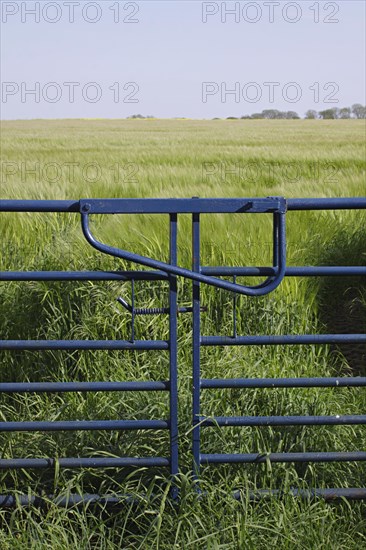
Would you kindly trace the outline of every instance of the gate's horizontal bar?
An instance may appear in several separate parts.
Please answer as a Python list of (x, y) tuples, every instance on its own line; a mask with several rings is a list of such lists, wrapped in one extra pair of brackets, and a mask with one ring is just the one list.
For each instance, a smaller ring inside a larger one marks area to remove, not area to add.
[(353, 198), (311, 198), (289, 199), (287, 201), (288, 210), (324, 210), (357, 209), (362, 209), (366, 208), (366, 197), (355, 197)]
[[(80, 212), (80, 202), (93, 205), (89, 213), (116, 211), (114, 204), (121, 203), (120, 211), (127, 213), (177, 213), (232, 212), (245, 211), (245, 207), (258, 212), (273, 211), (273, 208), (277, 208), (280, 202), (278, 197), (259, 199), (254, 198), (212, 199), (94, 199), (78, 201), (72, 200), (0, 200), (0, 211), (7, 212)], [(353, 198), (315, 198), (287, 199), (287, 209), (291, 211), (298, 210), (328, 210), (351, 209), (361, 209), (366, 208), (366, 198), (361, 197)]]
[(192, 198), (188, 199), (184, 198), (172, 199), (128, 199), (80, 199), (80, 205), (81, 211), (91, 214), (101, 214), (105, 213), (114, 214), (123, 213), (128, 214), (197, 213), (251, 213), (284, 212), (286, 208), (286, 203), (284, 199), (280, 197), (270, 197), (266, 198)]
[(38, 271), (22, 272), (10, 271), (8, 272), (0, 272), (0, 281), (86, 281), (133, 280), (168, 280), (168, 274), (160, 271), (77, 271), (73, 272), (59, 271)]
[(235, 388), (293, 388), (328, 387), (357, 387), (366, 386), (366, 377), (312, 378), (303, 378), (248, 378), (226, 379), (201, 379), (201, 388), (205, 389), (222, 388), (220, 389)]
[(225, 427), (232, 426), (293, 426), (298, 425), (302, 426), (309, 425), (361, 425), (366, 424), (366, 415), (337, 415), (333, 416), (247, 416), (225, 417), (198, 417), (202, 426), (221, 426)]
[(170, 461), (168, 458), (158, 457), (134, 458), (136, 457), (98, 457), (82, 458), (77, 457), (73, 458), (60, 458), (56, 459), (50, 458), (37, 458), (15, 459), (0, 459), (0, 469), (18, 469), (22, 468), (29, 469), (35, 469), (53, 468), (57, 465), (66, 468), (92, 468), (121, 467), (166, 467), (170, 465)]
[(213, 464), (236, 463), (264, 463), (268, 461), (275, 463), (306, 462), (339, 462), (366, 461), (366, 452), (358, 451), (354, 452), (318, 452), (270, 453), (266, 454), (260, 453), (236, 454), (201, 454), (200, 461), (201, 464)]
[(39, 506), (51, 501), (54, 504), (61, 507), (66, 507), (78, 505), (93, 504), (111, 505), (120, 504), (124, 502), (139, 501), (130, 495), (121, 495), (117, 496), (92, 494), (86, 494), (82, 495), (76, 494), (70, 494), (66, 497), (55, 497), (54, 495), (38, 496), (18, 495), (0, 495), (0, 507), (8, 508), (12, 508), (19, 505), (22, 506)]
[[(57, 271), (37, 271), (24, 272), (18, 271), (0, 272), (0, 281), (84, 281), (123, 280), (168, 280), (168, 274), (157, 270), (155, 271), (78, 271), (73, 272)], [(295, 277), (336, 276), (359, 276), (366, 275), (366, 267), (360, 266), (316, 266), (312, 267), (308, 266), (304, 267), (299, 266), (286, 268), (285, 276)], [(243, 276), (247, 277), (268, 276), (277, 274), (275, 268), (267, 267), (242, 267), (208, 266), (201, 269), (201, 274), (212, 276)]]
[[(18, 506), (39, 506), (44, 504), (50, 502), (61, 507), (65, 507), (88, 504), (115, 505), (134, 502), (137, 504), (141, 501), (138, 496), (124, 495), (109, 495), (87, 494), (80, 495), (71, 493), (65, 497), (55, 497), (54, 495), (38, 496), (31, 496), (22, 494), (12, 495), (0, 495), (0, 507), (11, 508)], [(232, 497), (237, 500), (245, 499), (249, 498), (252, 501), (273, 497), (280, 498), (289, 494), (297, 498), (311, 499), (316, 498), (321, 498), (327, 501), (338, 500), (344, 498), (351, 500), (359, 500), (366, 499), (366, 488), (328, 488), (326, 489), (310, 489), (312, 490), (293, 489), (285, 492), (280, 490), (259, 490), (254, 492), (238, 491), (232, 492)], [(200, 497), (203, 498), (206, 493), (201, 493)]]
[(51, 431), (67, 431), (90, 430), (101, 430), (105, 431), (116, 430), (147, 430), (151, 429), (156, 430), (165, 429), (169, 429), (169, 422), (161, 420), (112, 420), (104, 421), (52, 421), (0, 422), (0, 432), (18, 432)]
[(169, 349), (169, 342), (161, 340), (138, 340), (134, 341), (118, 340), (0, 340), (0, 350), (88, 350), (165, 350)]
[[(294, 267), (286, 267), (285, 276), (290, 277), (305, 277), (328, 276), (359, 276), (366, 275), (366, 266), (300, 266)], [(269, 267), (237, 267), (215, 266), (201, 267), (201, 273), (210, 276), (243, 276), (248, 277), (267, 276), (276, 275), (276, 269)]]
[(121, 199), (83, 199), (79, 201), (26, 200), (0, 200), (0, 211), (15, 212), (79, 212), (86, 204), (91, 207), (87, 210), (90, 214), (115, 213), (135, 214), (193, 213), (239, 213), (243, 212), (258, 213), (284, 211), (285, 207), (285, 199), (274, 197), (267, 198), (222, 198), (200, 199), (196, 198), (166, 199), (131, 199), (127, 198)]
[(80, 205), (79, 201), (71, 200), (0, 200), (0, 211), (7, 212), (80, 212)]
[(275, 335), (243, 336), (234, 337), (226, 336), (205, 336), (201, 337), (201, 346), (207, 346), (250, 345), (293, 345), (322, 344), (351, 343), (366, 343), (366, 334), (330, 334), (324, 335), (320, 334), (318, 335)]
[(0, 393), (20, 393), (27, 392), (31, 393), (54, 392), (92, 392), (101, 391), (105, 392), (130, 391), (168, 391), (170, 387), (169, 381), (130, 381), (126, 382), (45, 382), (11, 383), (0, 383)]
[(252, 501), (260, 500), (263, 498), (268, 498), (273, 497), (280, 498), (289, 494), (297, 498), (309, 499), (320, 498), (329, 501), (339, 500), (344, 498), (348, 500), (361, 500), (366, 499), (366, 488), (334, 488), (320, 489), (291, 489), (290, 491), (272, 490), (259, 490), (254, 492), (250, 492), (249, 495), (244, 491), (235, 491), (232, 496), (237, 500), (249, 498)]

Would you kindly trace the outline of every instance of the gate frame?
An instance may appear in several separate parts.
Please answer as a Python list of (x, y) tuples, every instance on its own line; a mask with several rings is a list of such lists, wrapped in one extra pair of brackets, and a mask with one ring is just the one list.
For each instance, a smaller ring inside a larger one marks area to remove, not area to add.
[[(182, 276), (192, 280), (192, 353), (193, 375), (192, 433), (193, 471), (198, 477), (201, 464), (220, 463), (256, 463), (268, 460), (275, 462), (313, 462), (366, 461), (366, 452), (338, 453), (276, 453), (264, 457), (259, 454), (201, 454), (201, 427), (215, 426), (286, 425), (325, 425), (366, 424), (366, 415), (353, 415), (338, 417), (219, 417), (208, 419), (200, 416), (200, 397), (202, 389), (242, 387), (331, 387), (366, 386), (366, 377), (270, 379), (202, 379), (200, 372), (200, 346), (253, 345), (281, 345), (347, 343), (366, 343), (366, 334), (271, 336), (237, 336), (234, 316), (234, 336), (202, 336), (200, 322), (200, 284), (205, 283), (236, 293), (254, 296), (267, 294), (273, 291), (286, 276), (355, 276), (366, 275), (366, 266), (286, 267), (286, 241), (284, 221), (286, 211), (366, 209), (366, 198), (312, 199), (285, 199), (281, 197), (268, 197), (264, 199), (201, 199), (194, 197), (190, 199), (82, 199), (78, 201), (64, 201), (0, 200), (0, 212), (72, 212), (81, 214), (82, 228), (88, 242), (103, 253), (122, 258), (153, 268), (153, 271), (33, 272), (0, 272), (0, 281), (109, 281), (161, 280), (169, 283), (169, 340), (135, 340), (133, 333), (131, 340), (59, 341), (16, 340), (0, 341), (0, 350), (17, 350), (82, 349), (169, 350), (169, 380), (157, 382), (0, 383), (0, 393), (32, 392), (101, 391), (169, 391), (169, 420), (84, 421), (58, 422), (0, 422), (0, 431), (48, 431), (90, 429), (94, 430), (169, 429), (170, 457), (70, 458), (57, 459), (60, 467), (119, 467), (126, 466), (169, 467), (173, 480), (179, 472), (178, 451), (178, 376), (177, 353), (177, 277)], [(273, 213), (273, 267), (202, 267), (200, 263), (200, 215), (206, 213)], [(95, 239), (88, 226), (88, 215), (107, 214), (169, 214), (169, 264), (103, 245)], [(180, 268), (177, 263), (178, 214), (192, 214), (192, 270)], [(0, 459), (0, 469), (29, 468), (47, 468), (55, 466), (55, 459)], [(334, 489), (315, 489), (310, 493), (329, 499), (346, 497), (352, 499), (366, 498), (366, 488)], [(243, 276), (267, 276), (266, 282), (254, 287), (245, 287), (236, 283), (236, 277)], [(0, 495), (0, 506), (12, 506), (17, 501), (10, 495)], [(104, 499), (98, 495), (85, 495), (86, 500), (99, 501)], [(219, 276), (232, 276), (233, 282), (223, 281)], [(177, 489), (173, 483), (172, 497), (177, 498)], [(25, 503), (30, 502), (25, 494), (19, 501)], [(269, 493), (262, 490), (263, 497)], [(302, 491), (293, 491), (300, 496)]]

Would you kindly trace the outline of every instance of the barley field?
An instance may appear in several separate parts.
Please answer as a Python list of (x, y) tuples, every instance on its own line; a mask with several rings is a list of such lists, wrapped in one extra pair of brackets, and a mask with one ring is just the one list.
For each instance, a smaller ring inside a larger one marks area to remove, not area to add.
[[(164, 470), (0, 470), (0, 494), (51, 494), (61, 497), (73, 493), (130, 494), (138, 499), (108, 510), (103, 505), (60, 508), (50, 501), (42, 507), (0, 510), (0, 549), (120, 549), (325, 549), (366, 549), (366, 503), (354, 502), (325, 503), (321, 500), (300, 500), (289, 495), (289, 488), (365, 486), (365, 463), (221, 465), (202, 469), (200, 495), (191, 474), (191, 320), (189, 314), (179, 317), (178, 362), (179, 366), (180, 498), (177, 504), (168, 497), (170, 481)], [(2, 166), (0, 199), (58, 199), (144, 197), (349, 197), (365, 195), (364, 121), (152, 120), (71, 120), (2, 122)], [(0, 284), (0, 339), (130, 339), (130, 318), (115, 300), (119, 296), (131, 299), (130, 283), (108, 282), (16, 282)], [(361, 278), (288, 278), (267, 298), (237, 298), (238, 333), (243, 335), (364, 332), (366, 327), (366, 283)], [(136, 268), (130, 264), (98, 253), (84, 241), (78, 214), (2, 213), (0, 222), (1, 242), (1, 270), (80, 270)], [(2, 351), (0, 382), (162, 380), (168, 377), (168, 357), (158, 352)], [(366, 375), (365, 348), (317, 346), (202, 348), (202, 377), (313, 377)], [(0, 420), (75, 420), (165, 418), (168, 412), (168, 396), (159, 392), (117, 393), (21, 394), (1, 395)], [(203, 415), (314, 415), (363, 414), (366, 408), (364, 388), (311, 388), (307, 389), (213, 390), (202, 395)], [(288, 265), (366, 265), (365, 211), (288, 212)], [(78, 432), (0, 433), (1, 458), (89, 456), (167, 456), (169, 435), (159, 432)], [(210, 429), (203, 433), (203, 452), (259, 452), (352, 451), (366, 449), (366, 427), (357, 426), (308, 426)], [(268, 265), (271, 261), (271, 217), (212, 215), (202, 221), (202, 265)], [(93, 219), (93, 232), (103, 242), (162, 260), (168, 259), (168, 217), (146, 216), (99, 216)], [(232, 295), (202, 285), (202, 302), (208, 309), (202, 316), (202, 334), (232, 334)], [(136, 285), (136, 307), (168, 306), (167, 284), (139, 281)], [(167, 339), (167, 317), (138, 317), (135, 336), (140, 339)], [(191, 267), (191, 219), (183, 214), (179, 219), (179, 265)], [(257, 488), (281, 488), (283, 496), (252, 503), (245, 495)], [(191, 304), (191, 282), (179, 280), (179, 305)], [(235, 489), (243, 490), (243, 498), (236, 502), (229, 494)]]

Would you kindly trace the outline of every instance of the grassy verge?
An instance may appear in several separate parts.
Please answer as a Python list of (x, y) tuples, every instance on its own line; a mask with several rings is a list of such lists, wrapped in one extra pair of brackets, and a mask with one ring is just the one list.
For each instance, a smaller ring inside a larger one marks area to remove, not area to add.
[[(213, 121), (209, 122), (187, 121), (36, 121), (3, 123), (2, 145), (5, 156), (1, 192), (3, 198), (77, 199), (82, 197), (185, 196), (361, 196), (364, 192), (362, 121)], [(285, 498), (252, 504), (245, 495), (254, 488), (356, 487), (365, 485), (365, 465), (351, 464), (216, 466), (203, 469), (202, 488), (208, 495), (199, 499), (190, 475), (191, 371), (191, 321), (182, 315), (179, 327), (179, 418), (181, 434), (181, 501), (177, 507), (167, 497), (169, 486), (162, 472), (113, 470), (1, 472), (0, 493), (52, 493), (58, 495), (81, 492), (130, 493), (141, 501), (108, 512), (101, 506), (63, 510), (50, 503), (40, 510), (34, 508), (1, 512), (0, 548), (105, 548), (285, 548), (359, 548), (366, 545), (365, 505), (345, 502), (336, 505)], [(117, 295), (130, 296), (129, 284), (105, 283), (2, 283), (0, 311), (1, 338), (70, 339), (129, 338), (129, 316), (116, 304)], [(239, 334), (288, 334), (330, 332), (336, 311), (341, 311), (348, 331), (357, 332), (350, 323), (364, 328), (365, 281), (311, 280), (288, 278), (274, 294), (260, 299), (238, 298), (237, 306)], [(91, 250), (81, 235), (79, 216), (43, 214), (2, 214), (2, 270), (114, 269), (128, 266)], [(166, 380), (169, 359), (161, 352), (2, 352), (0, 381)], [(278, 347), (202, 349), (202, 375), (208, 377), (338, 376), (364, 373), (364, 357), (360, 349), (357, 366), (347, 351), (322, 346)], [(164, 418), (169, 405), (165, 394), (77, 394), (1, 396), (1, 421), (136, 418)], [(203, 392), (202, 411), (206, 415), (361, 414), (366, 405), (365, 391), (356, 388), (316, 389), (227, 390)], [(357, 212), (294, 213), (288, 213), (289, 265), (323, 264), (365, 264), (364, 216)], [(62, 433), (0, 434), (1, 458), (51, 456), (165, 456), (168, 450), (167, 433)], [(203, 436), (203, 452), (353, 451), (366, 449), (366, 434), (363, 426), (329, 427), (243, 428), (209, 429)], [(202, 230), (203, 263), (207, 265), (267, 265), (270, 260), (270, 220), (265, 216), (212, 216), (204, 219)], [(167, 220), (160, 216), (100, 217), (93, 222), (93, 232), (106, 242), (161, 259), (167, 258)], [(201, 299), (208, 309), (202, 320), (204, 334), (231, 334), (231, 294), (203, 286)], [(137, 307), (168, 305), (165, 284), (137, 283)], [(166, 338), (168, 333), (167, 318), (138, 318), (137, 338)], [(190, 219), (182, 215), (179, 226), (180, 264), (190, 266)], [(191, 301), (191, 285), (181, 280), (178, 300), (184, 305)], [(235, 488), (243, 489), (244, 498), (238, 503), (227, 496)]]

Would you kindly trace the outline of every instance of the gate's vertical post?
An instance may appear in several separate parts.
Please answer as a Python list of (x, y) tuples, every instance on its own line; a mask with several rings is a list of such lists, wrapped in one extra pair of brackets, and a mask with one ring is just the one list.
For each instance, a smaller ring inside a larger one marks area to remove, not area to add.
[(279, 214), (274, 212), (273, 217), (273, 266), (278, 269), (279, 263)]
[[(197, 281), (193, 281), (193, 346), (193, 355), (192, 359), (193, 367), (193, 432), (193, 460), (194, 474), (198, 477), (200, 469), (200, 427), (199, 423), (200, 407), (200, 283)], [(198, 213), (192, 214), (192, 250), (193, 254), (192, 263), (192, 270), (196, 272), (200, 272), (200, 218)]]
[(131, 280), (131, 342), (134, 342), (135, 338), (135, 282), (133, 278)]
[[(237, 303), (237, 294), (235, 293), (233, 293), (233, 338), (236, 338), (237, 336), (237, 317), (236, 313)], [(234, 274), (233, 279), (233, 283), (236, 284), (236, 277)]]
[[(170, 370), (169, 374), (170, 384), (170, 469), (173, 481), (173, 485), (171, 493), (173, 498), (176, 498), (178, 490), (173, 477), (178, 474), (178, 394), (177, 349), (177, 277), (170, 274), (169, 279), (169, 344)], [(170, 265), (177, 265), (177, 214), (170, 214)]]

